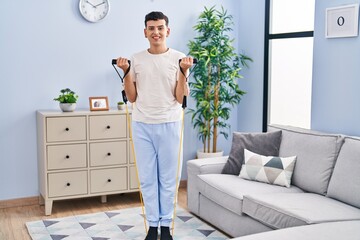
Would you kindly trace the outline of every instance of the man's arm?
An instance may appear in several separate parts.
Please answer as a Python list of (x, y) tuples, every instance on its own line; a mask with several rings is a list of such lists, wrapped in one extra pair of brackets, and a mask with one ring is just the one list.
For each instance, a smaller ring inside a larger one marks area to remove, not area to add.
[[(136, 85), (133, 81), (134, 75), (133, 77), (132, 71), (128, 71), (130, 72), (125, 76), (124, 81), (124, 88), (126, 95), (127, 99), (132, 103), (136, 101), (137, 94), (136, 89)], [(124, 58), (118, 58), (117, 61), (117, 66), (122, 69), (124, 73), (128, 70), (130, 66), (128, 62), (128, 59)]]
[(193, 58), (191, 57), (184, 57), (183, 59), (182, 57), (180, 64), (180, 68), (183, 70), (179, 74), (178, 80), (176, 84), (175, 91), (175, 97), (177, 101), (181, 104), (183, 103), (183, 98), (184, 96), (188, 96), (189, 92), (189, 89), (188, 84), (186, 81), (186, 77), (184, 76), (188, 76), (189, 69), (193, 64)]

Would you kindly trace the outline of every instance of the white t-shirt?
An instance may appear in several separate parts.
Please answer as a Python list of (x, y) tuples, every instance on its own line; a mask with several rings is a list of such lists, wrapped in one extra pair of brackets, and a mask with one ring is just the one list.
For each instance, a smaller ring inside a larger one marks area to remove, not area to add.
[(147, 50), (134, 54), (131, 58), (131, 70), (134, 77), (134, 81), (136, 82), (137, 96), (135, 104), (133, 104), (132, 119), (135, 121), (153, 124), (178, 121), (181, 120), (181, 104), (178, 103), (175, 97), (175, 88), (178, 77), (180, 73), (179, 64), (179, 59), (185, 57), (185, 54), (169, 48), (167, 52), (160, 54), (150, 54)]

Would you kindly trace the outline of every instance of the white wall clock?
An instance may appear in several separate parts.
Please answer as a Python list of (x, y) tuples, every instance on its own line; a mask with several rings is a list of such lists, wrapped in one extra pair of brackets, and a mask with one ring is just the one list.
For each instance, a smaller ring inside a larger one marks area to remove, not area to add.
[(109, 0), (80, 0), (79, 5), (79, 9), (81, 14), (86, 20), (94, 23), (99, 21), (105, 18), (109, 12), (110, 11), (110, 7)]

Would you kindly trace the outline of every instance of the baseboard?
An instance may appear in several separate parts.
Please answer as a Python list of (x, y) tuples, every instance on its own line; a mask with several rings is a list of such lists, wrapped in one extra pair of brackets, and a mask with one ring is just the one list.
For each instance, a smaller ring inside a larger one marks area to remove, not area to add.
[[(39, 203), (39, 199), (38, 195), (33, 197), (20, 198), (16, 199), (4, 200), (0, 201), (0, 209), (16, 207), (20, 207), (34, 205), (38, 205)], [(187, 180), (181, 180), (179, 186), (179, 187), (184, 188), (188, 187), (187, 186)]]
[(20, 207), (34, 205), (38, 205), (39, 203), (39, 197), (37, 196), (35, 196), (33, 197), (20, 198), (16, 199), (4, 200), (0, 201), (0, 209), (16, 207)]

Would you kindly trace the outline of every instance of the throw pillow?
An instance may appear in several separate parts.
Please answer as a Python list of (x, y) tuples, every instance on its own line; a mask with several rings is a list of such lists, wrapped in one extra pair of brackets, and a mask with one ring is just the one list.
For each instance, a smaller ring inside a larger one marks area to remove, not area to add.
[(282, 130), (265, 133), (245, 133), (235, 132), (233, 133), (232, 144), (230, 152), (229, 157), (222, 171), (222, 174), (226, 174), (239, 175), (242, 165), (244, 161), (244, 150), (245, 148), (262, 155), (271, 156), (278, 156), (281, 141), (282, 131)]
[(284, 157), (264, 156), (257, 154), (245, 149), (244, 154), (244, 162), (239, 176), (245, 179), (252, 180), (288, 187), (290, 187), (292, 174), (295, 166), (296, 156), (288, 157)]

